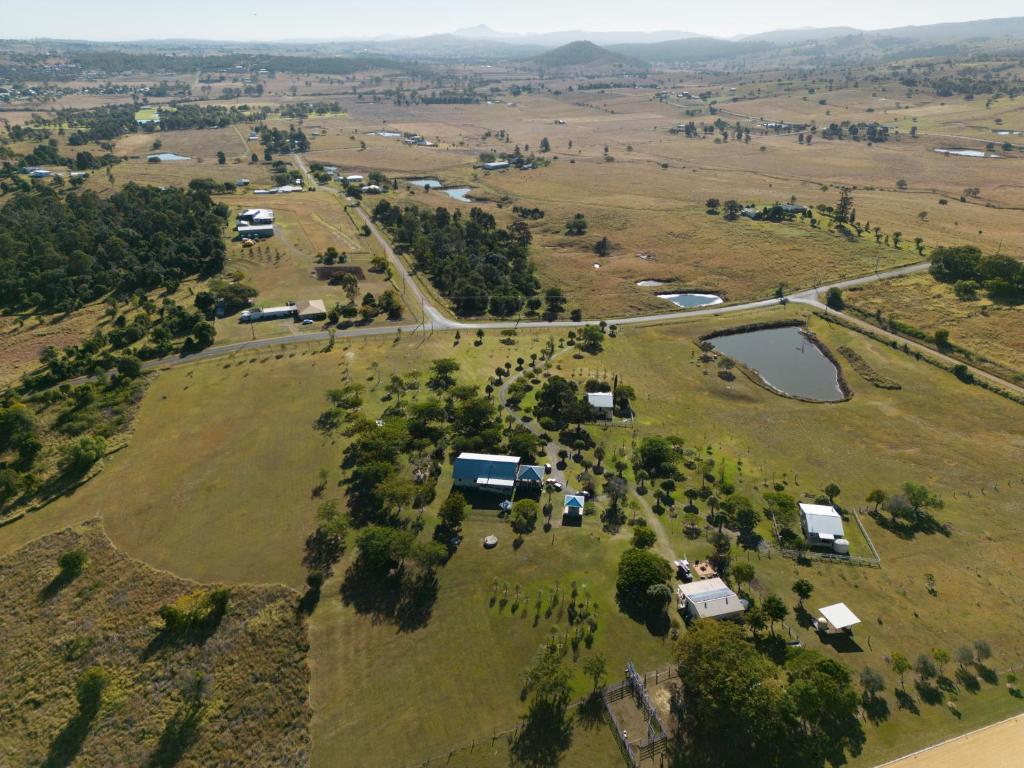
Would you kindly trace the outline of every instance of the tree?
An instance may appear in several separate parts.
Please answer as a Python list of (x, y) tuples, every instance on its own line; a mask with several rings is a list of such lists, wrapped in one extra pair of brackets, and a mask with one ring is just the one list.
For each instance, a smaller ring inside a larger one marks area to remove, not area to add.
[(736, 562), (732, 568), (732, 574), (738, 586), (744, 584), (749, 586), (755, 575), (755, 569), (752, 563), (744, 562)]
[(929, 509), (941, 509), (944, 505), (942, 500), (923, 485), (908, 482), (903, 485), (904, 496), (910, 507), (910, 513), (914, 522), (919, 524)]
[(843, 186), (840, 190), (840, 195), (839, 200), (834, 210), (834, 221), (838, 224), (852, 223), (853, 219), (852, 215), (853, 209), (853, 199), (849, 188)]
[(572, 218), (568, 219), (565, 226), (567, 234), (578, 236), (586, 233), (588, 226), (586, 219), (582, 213), (576, 213)]
[(546, 153), (550, 151), (550, 145), (549, 141), (547, 137), (542, 137), (539, 147), (539, 152)]
[(601, 352), (604, 338), (604, 333), (598, 325), (586, 325), (581, 329), (579, 346), (582, 350), (595, 355)]
[(829, 288), (826, 294), (826, 305), (830, 308), (836, 311), (842, 311), (845, 307), (845, 303), (841, 289), (834, 286)]
[(671, 576), (671, 566), (664, 558), (648, 550), (630, 548), (623, 553), (619, 562), (616, 586), (618, 599), (625, 610), (646, 613), (650, 607), (648, 591), (650, 587), (666, 583)]
[(533, 766), (555, 766), (560, 762), (560, 755), (568, 748), (571, 741), (572, 720), (568, 710), (571, 698), (570, 674), (562, 662), (562, 654), (558, 644), (552, 641), (541, 648), (530, 668), (523, 674), (523, 691), (530, 696), (528, 712), (512, 746), (512, 763)]
[(582, 666), (583, 672), (592, 680), (594, 692), (596, 692), (605, 676), (607, 664), (605, 658), (599, 654), (595, 654), (584, 659)]
[(973, 647), (976, 658), (979, 663), (988, 660), (992, 655), (992, 651), (988, 642), (982, 639), (973, 641)]
[(875, 489), (870, 492), (866, 498), (866, 502), (874, 504), (874, 510), (877, 514), (880, 505), (886, 501), (887, 495), (885, 491), (881, 489)]
[(938, 671), (940, 676), (944, 674), (944, 669), (951, 659), (950, 654), (945, 649), (939, 648), (933, 648), (932, 653), (932, 657), (937, 665)]
[(610, 245), (607, 237), (605, 236), (595, 243), (594, 248), (595, 254), (602, 257), (608, 256), (610, 252)]
[(802, 609), (804, 601), (810, 597), (813, 592), (814, 587), (807, 579), (798, 579), (792, 586), (792, 590), (798, 597), (800, 606)]
[(762, 607), (766, 617), (769, 621), (772, 634), (775, 633), (774, 627), (776, 622), (784, 620), (788, 614), (788, 609), (782, 599), (776, 595), (770, 595), (765, 597), (762, 603)]
[(540, 511), (537, 502), (531, 499), (521, 499), (514, 502), (509, 518), (509, 522), (513, 531), (520, 537), (531, 532), (534, 528)]
[(226, 163), (226, 157), (224, 151), (218, 151), (216, 154), (218, 164), (223, 165)]
[(717, 213), (720, 206), (720, 200), (717, 198), (708, 198), (705, 204), (709, 212)]
[(650, 549), (655, 543), (657, 538), (654, 530), (647, 526), (638, 526), (634, 527), (632, 541), (632, 546), (638, 549)]
[(735, 221), (738, 217), (743, 208), (743, 206), (735, 200), (729, 200), (724, 203), (725, 213), (724, 218), (730, 221)]
[(895, 652), (890, 656), (890, 664), (899, 678), (901, 689), (905, 689), (905, 674), (910, 671), (912, 667), (908, 658), (903, 653)]
[(914, 670), (922, 681), (929, 680), (935, 677), (939, 673), (931, 656), (924, 653), (920, 653), (915, 661)]
[(107, 445), (105, 439), (100, 436), (91, 436), (85, 435), (64, 445), (61, 452), (60, 466), (66, 473), (79, 475), (83, 474), (105, 455)]
[(957, 648), (954, 652), (954, 658), (961, 669), (974, 662), (975, 658), (974, 649), (970, 646), (965, 645)]
[(840, 487), (834, 483), (828, 483), (823, 490), (829, 501), (829, 505), (834, 505), (836, 497), (840, 495), (841, 491)]
[(62, 553), (58, 559), (58, 565), (61, 571), (62, 578), (69, 581), (80, 575), (88, 561), (88, 554), (83, 548), (73, 548)]
[(460, 363), (450, 358), (442, 358), (434, 361), (431, 365), (431, 375), (427, 382), (429, 387), (436, 390), (445, 390), (451, 388), (455, 383), (454, 374), (460, 370)]
[(870, 700), (875, 699), (879, 693), (885, 689), (885, 681), (882, 674), (870, 667), (866, 666), (862, 671), (860, 675), (860, 683), (865, 696)]

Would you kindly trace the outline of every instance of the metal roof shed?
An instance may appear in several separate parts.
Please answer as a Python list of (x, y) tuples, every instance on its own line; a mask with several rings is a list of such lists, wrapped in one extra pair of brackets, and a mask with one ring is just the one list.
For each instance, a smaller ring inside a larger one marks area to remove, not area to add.
[(848, 629), (860, 622), (860, 619), (843, 603), (838, 603), (818, 609), (822, 616), (831, 628), (837, 631)]

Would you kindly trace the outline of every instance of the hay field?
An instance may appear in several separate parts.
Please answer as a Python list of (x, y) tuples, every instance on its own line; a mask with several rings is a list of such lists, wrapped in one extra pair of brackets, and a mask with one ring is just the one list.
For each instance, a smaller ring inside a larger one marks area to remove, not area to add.
[[(10, 765), (220, 765), (244, 762), (283, 766), (308, 765), (310, 749), (306, 628), (294, 619), (295, 592), (281, 587), (236, 587), (231, 590), (228, 612), (205, 638), (179, 642), (161, 634), (155, 611), (200, 587), (130, 559), (111, 545), (97, 520), (35, 541), (0, 561), (0, 583), (6, 600), (0, 621), (6, 647), (0, 665), (5, 683), (0, 696), (0, 716), (6, 724), (0, 733), (0, 761)], [(95, 704), (76, 703), (75, 686), (85, 669), (102, 668), (109, 680)], [(84, 550), (89, 558), (80, 576), (60, 579), (57, 557), (74, 547)], [(201, 675), (206, 686), (198, 707), (185, 703), (188, 679)]]

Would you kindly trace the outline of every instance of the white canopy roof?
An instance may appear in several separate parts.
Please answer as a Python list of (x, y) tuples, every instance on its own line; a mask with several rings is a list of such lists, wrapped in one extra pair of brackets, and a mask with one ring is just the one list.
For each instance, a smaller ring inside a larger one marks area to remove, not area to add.
[(596, 408), (612, 409), (614, 405), (614, 397), (612, 392), (594, 392), (587, 395), (589, 404)]
[(820, 612), (829, 624), (836, 629), (843, 629), (854, 625), (860, 623), (860, 619), (843, 603), (839, 603), (821, 608)]

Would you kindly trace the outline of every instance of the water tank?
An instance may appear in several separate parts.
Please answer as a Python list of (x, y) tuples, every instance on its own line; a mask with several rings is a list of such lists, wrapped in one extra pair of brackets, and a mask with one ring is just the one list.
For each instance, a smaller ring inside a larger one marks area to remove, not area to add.
[(844, 538), (841, 538), (834, 541), (833, 545), (833, 549), (835, 553), (840, 554), (849, 554), (849, 541)]

